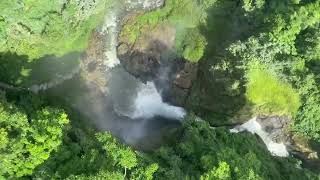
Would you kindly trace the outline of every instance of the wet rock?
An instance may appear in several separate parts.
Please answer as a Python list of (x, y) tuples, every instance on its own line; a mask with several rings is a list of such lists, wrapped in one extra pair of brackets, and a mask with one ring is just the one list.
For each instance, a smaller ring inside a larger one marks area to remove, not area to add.
[(183, 69), (180, 70), (176, 75), (174, 81), (174, 85), (182, 89), (190, 89), (192, 85), (193, 80), (196, 78), (197, 70), (197, 65), (192, 63), (186, 62), (184, 65)]
[(308, 143), (308, 140), (300, 136), (292, 134), (289, 129), (291, 118), (287, 116), (261, 116), (257, 118), (257, 122), (261, 125), (262, 129), (266, 132), (271, 139), (276, 142), (285, 144), (287, 148), (291, 155), (299, 159), (303, 162), (302, 166), (310, 168), (310, 169), (319, 170), (320, 168), (319, 164), (320, 162), (318, 155), (316, 151), (312, 149)]
[(92, 62), (88, 63), (88, 72), (92, 72), (96, 70), (98, 65), (98, 63), (96, 62)]
[(120, 56), (120, 58), (125, 69), (131, 74), (137, 77), (138, 77), (144, 81), (150, 80), (154, 77), (155, 77), (158, 67), (159, 69), (160, 63), (160, 57), (154, 54), (149, 54), (138, 52), (134, 52), (129, 55)]
[(106, 47), (106, 38), (104, 34), (97, 32), (93, 32), (90, 39), (88, 46), (85, 53), (82, 58), (81, 65), (81, 74), (82, 78), (86, 81), (83, 82), (86, 82), (87, 86), (93, 86), (98, 87), (101, 92), (106, 92), (107, 90), (107, 86), (109, 77), (108, 75), (109, 73), (108, 68), (104, 63), (105, 56), (104, 51)]
[(159, 92), (160, 91), (164, 101), (177, 106), (185, 106), (187, 97), (190, 93), (193, 81), (196, 79), (198, 69), (197, 64), (193, 64), (181, 59), (169, 55), (174, 47), (175, 45), (175, 38), (176, 32), (174, 28), (169, 25), (163, 25), (163, 24), (149, 31), (142, 31), (144, 32), (134, 44), (129, 45), (126, 37), (119, 37), (120, 44), (118, 48), (118, 56), (123, 67), (131, 74), (145, 82), (148, 81), (154, 81)]
[(167, 93), (167, 97), (165, 98), (168, 102), (177, 106), (185, 106), (188, 97), (190, 93), (192, 87), (192, 83), (196, 80), (198, 68), (197, 64), (190, 63), (188, 62), (184, 62), (181, 68), (178, 69), (173, 75), (173, 80), (172, 78), (173, 83), (172, 87)]
[(283, 143), (287, 145), (293, 144), (292, 143), (291, 136), (289, 135), (288, 134), (287, 130), (290, 122), (291, 120), (289, 117), (285, 116), (277, 116), (265, 117), (261, 116), (257, 118), (257, 121), (267, 133), (268, 133), (272, 140), (278, 143)]

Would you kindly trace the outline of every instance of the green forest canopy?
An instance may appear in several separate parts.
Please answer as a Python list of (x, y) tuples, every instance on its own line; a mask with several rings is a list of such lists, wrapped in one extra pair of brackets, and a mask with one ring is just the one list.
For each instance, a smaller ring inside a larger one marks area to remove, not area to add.
[(31, 59), (39, 58), (45, 55), (55, 55), (60, 56), (73, 51), (82, 51), (86, 46), (90, 33), (101, 21), (108, 3), (106, 0), (74, 0), (68, 1), (58, 0), (54, 1), (48, 0), (44, 0), (40, 1), (36, 0), (9, 0), (11, 1), (2, 0), (0, 6), (0, 52), (9, 52), (16, 53), (19, 55), (27, 55)]
[[(157, 10), (139, 14), (135, 19), (124, 26), (120, 36), (128, 36), (131, 44), (135, 42), (143, 32), (151, 30), (160, 24), (168, 23), (177, 29), (176, 52), (179, 56), (194, 63), (199, 63), (199, 76), (190, 97), (189, 109), (204, 118), (208, 122), (197, 122), (192, 114), (187, 117), (182, 127), (177, 129), (168, 144), (152, 152), (147, 153), (134, 150), (130, 147), (120, 143), (109, 133), (97, 133), (85, 124), (77, 123), (80, 118), (73, 115), (63, 103), (58, 107), (51, 105), (49, 100), (24, 92), (20, 96), (10, 91), (6, 92), (1, 91), (0, 104), (0, 179), (32, 178), (47, 179), (125, 179), (200, 179), (204, 180), (217, 179), (298, 179), (320, 179), (317, 175), (306, 170), (297, 168), (299, 162), (292, 158), (279, 158), (271, 156), (261, 141), (254, 136), (247, 134), (231, 134), (225, 129), (212, 129), (209, 125), (228, 121), (244, 106), (249, 106), (253, 114), (273, 115), (278, 114), (290, 116), (293, 121), (291, 129), (292, 133), (320, 143), (320, 62), (320, 0), (284, 0), (280, 1), (250, 0), (167, 0), (165, 6)], [(85, 48), (91, 32), (102, 22), (105, 12), (109, 4), (108, 0), (72, 0), (68, 1), (36, 0), (0, 0), (0, 67), (10, 73), (1, 73), (0, 81), (20, 85), (10, 78), (14, 75), (19, 78), (28, 72), (17, 73), (14, 66), (23, 59), (28, 63), (32, 60), (48, 55), (62, 56), (75, 51), (81, 51)]]

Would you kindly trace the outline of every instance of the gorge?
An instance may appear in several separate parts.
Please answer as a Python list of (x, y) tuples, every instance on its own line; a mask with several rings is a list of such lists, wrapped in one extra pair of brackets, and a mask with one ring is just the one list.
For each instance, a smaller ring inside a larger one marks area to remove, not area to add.
[(224, 180), (310, 180), (320, 179), (319, 109), (320, 98), (319, 83), (319, 20), (320, 0), (296, 1), (196, 0), (63, 0), (59, 1), (14, 0), (0, 3), (0, 179), (63, 179), (72, 180), (103, 179), (125, 180), (177, 179)]

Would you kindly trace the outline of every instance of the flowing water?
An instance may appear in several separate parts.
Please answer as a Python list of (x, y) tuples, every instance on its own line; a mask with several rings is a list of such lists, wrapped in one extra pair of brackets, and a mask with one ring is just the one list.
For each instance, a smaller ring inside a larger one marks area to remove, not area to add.
[(283, 143), (277, 143), (272, 140), (266, 131), (264, 131), (262, 127), (256, 120), (256, 118), (254, 118), (250, 120), (238, 127), (236, 127), (230, 130), (230, 132), (235, 133), (241, 132), (243, 131), (247, 131), (253, 134), (257, 134), (263, 141), (266, 144), (267, 148), (272, 155), (281, 157), (285, 157), (289, 156), (289, 153), (286, 147)]
[(108, 10), (105, 17), (105, 21), (103, 27), (101, 31), (103, 33), (107, 36), (105, 55), (106, 56), (105, 61), (105, 65), (110, 68), (112, 68), (120, 64), (120, 62), (117, 56), (117, 43), (118, 34), (120, 30), (121, 20), (125, 15), (130, 13), (143, 10), (144, 11), (150, 10), (158, 8), (162, 6), (164, 2), (164, 0), (120, 0), (112, 2), (112, 3), (108, 9)]
[[(143, 10), (148, 10), (157, 8), (163, 4), (163, 0), (121, 0), (113, 2), (106, 14), (104, 25), (100, 32), (106, 37), (106, 44), (104, 63), (108, 77), (102, 77), (108, 81), (107, 90), (102, 92), (96, 84), (91, 84), (82, 78), (73, 77), (79, 69), (76, 68), (67, 76), (54, 81), (48, 85), (36, 85), (31, 87), (37, 91), (51, 88), (50, 93), (56, 96), (63, 97), (68, 104), (69, 104), (83, 116), (90, 120), (95, 127), (101, 131), (110, 131), (114, 135), (121, 139), (126, 143), (130, 144), (140, 149), (149, 149), (161, 145), (163, 138), (167, 133), (171, 129), (179, 126), (181, 121), (186, 113), (184, 109), (180, 107), (173, 106), (164, 102), (159, 92), (161, 89), (157, 88), (153, 82), (143, 83), (124, 70), (117, 56), (117, 39), (121, 23), (121, 19), (127, 14), (134, 11)], [(259, 123), (254, 118), (238, 128), (232, 129), (231, 132), (238, 132), (246, 130), (252, 133), (258, 134), (264, 142), (271, 153), (277, 156), (288, 156), (288, 152), (283, 144), (279, 144), (274, 142), (269, 138), (267, 133), (263, 131)]]
[(82, 117), (86, 117), (99, 131), (110, 131), (114, 135), (124, 141), (125, 143), (130, 144), (140, 149), (147, 150), (157, 147), (162, 144), (164, 136), (173, 128), (180, 126), (182, 120), (186, 113), (184, 109), (179, 107), (173, 106), (163, 102), (162, 97), (152, 81), (145, 84), (128, 73), (120, 66), (118, 66), (110, 70), (110, 74), (107, 93), (101, 92), (97, 86), (93, 84), (90, 86), (85, 86), (81, 78), (76, 77), (63, 83), (48, 91), (51, 95), (56, 96), (63, 97), (67, 103), (71, 105), (75, 110), (79, 112)]
[(153, 82), (149, 82), (143, 83), (138, 79), (126, 72), (119, 62), (117, 55), (117, 38), (119, 31), (121, 19), (126, 14), (133, 11), (154, 9), (162, 5), (163, 1), (145, 0), (133, 0), (129, 1), (116, 1), (107, 12), (104, 25), (100, 32), (106, 37), (106, 48), (104, 52), (105, 57), (104, 61), (105, 69), (107, 76), (98, 78), (103, 78), (108, 82), (106, 87), (102, 87), (107, 91), (102, 91), (98, 84), (92, 83), (85, 78), (75, 77), (50, 89), (49, 94), (56, 96), (63, 97), (67, 103), (71, 105), (82, 116), (87, 118), (99, 131), (108, 131), (128, 144), (130, 144), (140, 149), (150, 149), (161, 145), (163, 138), (169, 130), (180, 125), (182, 120), (186, 113), (183, 108), (174, 106), (163, 102), (161, 95)]

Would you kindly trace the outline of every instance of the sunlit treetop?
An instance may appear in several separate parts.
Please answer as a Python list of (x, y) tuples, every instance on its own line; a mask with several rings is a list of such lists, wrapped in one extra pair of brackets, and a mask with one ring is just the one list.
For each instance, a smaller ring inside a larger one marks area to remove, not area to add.
[(80, 51), (86, 46), (86, 42), (90, 33), (103, 18), (103, 14), (108, 3), (104, 0), (69, 0), (71, 1), (59, 0), (55, 1), (49, 0), (11, 0), (1, 2), (0, 7), (0, 52), (9, 52), (16, 53), (20, 55), (27, 55), (31, 59), (38, 58), (48, 54), (61, 55), (73, 51)]

